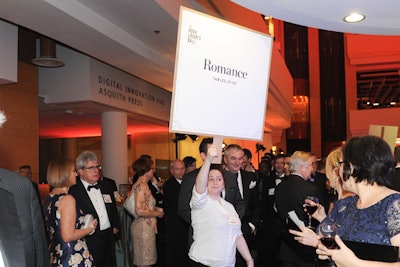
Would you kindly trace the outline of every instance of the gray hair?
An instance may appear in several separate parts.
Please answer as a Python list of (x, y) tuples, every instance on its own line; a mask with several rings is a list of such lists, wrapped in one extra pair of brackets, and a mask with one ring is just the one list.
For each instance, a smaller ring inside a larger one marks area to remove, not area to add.
[(94, 152), (90, 151), (85, 151), (80, 154), (79, 155), (76, 159), (76, 166), (77, 170), (82, 169), (86, 167), (86, 163), (91, 162), (96, 162), (98, 161), (98, 157), (97, 156)]
[(297, 172), (305, 163), (306, 165), (308, 161), (311, 156), (311, 153), (309, 152), (301, 151), (297, 151), (292, 154), (290, 161), (290, 172), (292, 173)]

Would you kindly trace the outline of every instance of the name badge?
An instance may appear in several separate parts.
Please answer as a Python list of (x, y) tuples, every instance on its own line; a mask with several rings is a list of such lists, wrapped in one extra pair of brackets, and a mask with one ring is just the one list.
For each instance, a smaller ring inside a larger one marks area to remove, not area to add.
[(112, 200), (110, 195), (108, 194), (103, 194), (103, 199), (105, 203), (112, 203)]
[(268, 195), (272, 196), (272, 194), (273, 196), (275, 192), (275, 188), (270, 188), (268, 191)]

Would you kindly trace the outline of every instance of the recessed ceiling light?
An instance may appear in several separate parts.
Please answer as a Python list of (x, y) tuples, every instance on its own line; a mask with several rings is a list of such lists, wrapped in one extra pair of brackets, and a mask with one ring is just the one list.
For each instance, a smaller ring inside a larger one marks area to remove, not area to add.
[(365, 19), (365, 15), (358, 13), (353, 13), (349, 15), (345, 17), (344, 16), (344, 21), (350, 23), (360, 22), (361, 21)]

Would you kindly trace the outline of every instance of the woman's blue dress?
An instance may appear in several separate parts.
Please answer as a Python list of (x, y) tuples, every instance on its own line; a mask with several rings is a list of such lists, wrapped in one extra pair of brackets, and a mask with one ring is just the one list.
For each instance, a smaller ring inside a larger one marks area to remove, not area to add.
[[(84, 238), (69, 242), (64, 242), (61, 236), (60, 218), (60, 214), (58, 210), (59, 202), (66, 194), (57, 194), (55, 195), (48, 195), (44, 205), (44, 212), (46, 227), (49, 237), (50, 245), (49, 243), (50, 263), (52, 267), (89, 267), (94, 266), (92, 257), (88, 249), (86, 242)], [(84, 217), (81, 211), (77, 207), (76, 212), (76, 223), (75, 227), (78, 229), (82, 226)]]
[(324, 219), (321, 223), (330, 220), (334, 221), (340, 225), (339, 230), (339, 234), (342, 239), (352, 241), (385, 245), (391, 245), (390, 238), (400, 233), (400, 193), (395, 193), (388, 196), (371, 206), (363, 209), (358, 209), (356, 205), (359, 196), (353, 196), (345, 198), (336, 202), (330, 215)]

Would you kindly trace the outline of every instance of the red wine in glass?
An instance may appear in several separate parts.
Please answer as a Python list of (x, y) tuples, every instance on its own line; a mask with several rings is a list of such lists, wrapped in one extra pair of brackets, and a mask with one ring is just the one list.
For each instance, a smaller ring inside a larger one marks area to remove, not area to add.
[[(319, 229), (321, 236), (321, 240), (320, 238), (321, 243), (329, 249), (337, 249), (339, 248), (336, 242), (335, 241), (335, 235), (339, 234), (339, 227), (335, 222), (331, 221), (327, 221), (320, 224)], [(332, 266), (336, 266), (333, 260), (329, 258), (326, 265), (324, 265), (330, 267)]]
[(329, 249), (337, 249), (339, 248), (336, 242), (334, 237), (329, 237), (331, 236), (327, 237), (323, 236), (320, 240), (325, 247)]
[(315, 212), (316, 212), (317, 208), (317, 206), (313, 206), (307, 205), (306, 208), (308, 214), (311, 215)]
[[(309, 219), (307, 227), (311, 229), (313, 228), (311, 222), (312, 224), (312, 215), (317, 209), (317, 205), (310, 205), (306, 202), (305, 204), (306, 210), (308, 214)], [(318, 204), (318, 198), (314, 196), (307, 196), (306, 199), (310, 200), (316, 204)]]

